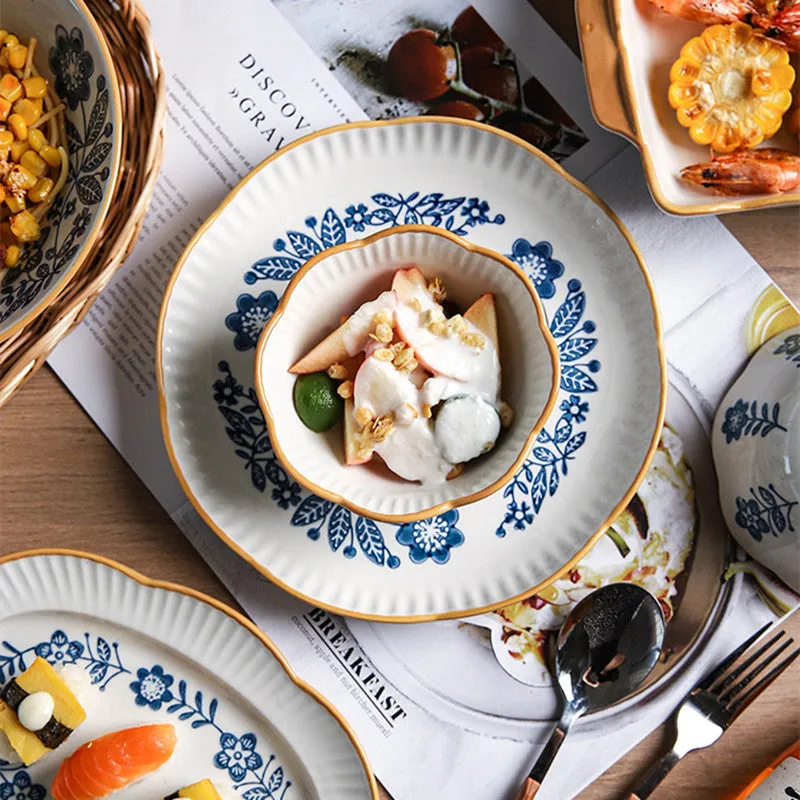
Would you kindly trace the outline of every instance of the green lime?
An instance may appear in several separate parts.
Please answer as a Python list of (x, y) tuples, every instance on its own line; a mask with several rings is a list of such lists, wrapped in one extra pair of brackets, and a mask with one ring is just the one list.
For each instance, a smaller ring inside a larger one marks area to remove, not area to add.
[(337, 393), (338, 383), (325, 372), (301, 375), (294, 384), (294, 398), (295, 408), (302, 422), (311, 430), (317, 432), (323, 432), (329, 430), (340, 419), (343, 412), (343, 400)]

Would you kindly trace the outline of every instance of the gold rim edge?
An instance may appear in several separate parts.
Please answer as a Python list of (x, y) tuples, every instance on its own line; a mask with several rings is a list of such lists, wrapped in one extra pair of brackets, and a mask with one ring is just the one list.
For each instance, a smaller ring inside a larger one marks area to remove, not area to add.
[[(267, 424), (269, 439), (282, 464), (296, 481), (313, 493), (370, 519), (396, 524), (418, 521), (486, 498), (501, 488), (519, 469), (527, 457), (537, 436), (546, 423), (555, 405), (559, 391), (560, 363), (558, 348), (546, 322), (546, 316), (540, 298), (521, 269), (507, 258), (488, 248), (466, 241), (449, 231), (422, 224), (409, 224), (386, 229), (364, 238), (346, 242), (323, 251), (307, 261), (289, 283), (274, 314), (260, 335), (255, 354), (255, 389)], [(344, 497), (319, 486), (299, 472), (285, 455), (278, 436), (275, 420), (263, 387), (262, 356), (273, 330), (283, 316), (291, 296), (302, 278), (312, 269), (326, 259), (338, 253), (362, 248), (384, 238), (409, 232), (421, 232), (439, 236), (466, 250), (489, 258), (514, 273), (532, 299), (536, 311), (537, 323), (545, 341), (550, 359), (551, 383), (547, 401), (509, 469), (486, 487), (463, 497), (447, 500), (425, 509), (407, 514), (385, 514), (361, 507)]]
[(8, 328), (0, 331), (0, 343), (12, 337), (39, 315), (43, 314), (46, 310), (69, 286), (79, 269), (86, 261), (90, 250), (100, 236), (118, 181), (122, 156), (122, 121), (121, 96), (116, 68), (104, 34), (83, 0), (72, 0), (84, 16), (94, 33), (104, 58), (108, 73), (111, 94), (113, 98), (114, 134), (114, 155), (112, 161), (110, 179), (93, 225), (93, 230), (77, 255), (73, 264), (63, 274), (57, 284), (16, 322)]
[[(415, 623), (471, 616), (501, 608), (538, 592), (570, 571), (591, 549), (618, 515), (623, 511), (643, 480), (656, 451), (665, 417), (668, 383), (660, 314), (652, 279), (637, 245), (615, 212), (590, 189), (573, 177), (548, 156), (512, 134), (473, 121), (431, 115), (423, 117), (407, 117), (390, 120), (370, 120), (333, 126), (300, 138), (262, 161), (237, 185), (197, 230), (178, 260), (166, 288), (159, 315), (156, 339), (156, 368), (159, 397), (159, 415), (166, 448), (174, 471), (182, 488), (203, 520), (226, 545), (255, 569), (292, 596), (336, 614), (376, 622)], [(596, 204), (617, 227), (627, 242), (642, 273), (650, 298), (659, 357), (661, 387), (659, 408), (653, 437), (642, 464), (629, 489), (607, 517), (574, 556), (558, 570), (536, 585), (510, 597), (479, 607), (421, 614), (405, 615), (374, 614), (345, 609), (309, 596), (286, 584), (235, 542), (212, 520), (191, 490), (181, 469), (173, 448), (167, 413), (163, 363), (163, 339), (167, 311), (173, 290), (183, 267), (197, 243), (244, 186), (262, 169), (285, 153), (319, 137), (351, 129), (396, 126), (406, 124), (451, 124), (477, 129), (505, 139), (524, 149), (547, 165)]]
[(276, 644), (247, 617), (221, 601), (190, 587), (173, 582), (150, 578), (118, 561), (101, 555), (78, 550), (62, 548), (38, 548), (24, 551), (19, 551), (0, 557), (0, 566), (13, 562), (30, 558), (47, 557), (68, 557), (91, 561), (116, 571), (146, 588), (160, 589), (184, 595), (210, 606), (223, 613), (246, 629), (260, 641), (275, 659), (295, 686), (303, 691), (325, 709), (340, 725), (354, 747), (364, 767), (373, 800), (379, 800), (377, 783), (365, 752), (354, 732), (339, 710), (334, 706), (330, 700), (296, 674)]

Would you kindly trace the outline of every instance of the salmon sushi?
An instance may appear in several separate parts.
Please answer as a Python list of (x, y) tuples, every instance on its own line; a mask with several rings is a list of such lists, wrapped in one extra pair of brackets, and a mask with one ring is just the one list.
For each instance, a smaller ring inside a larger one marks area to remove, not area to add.
[(62, 762), (51, 787), (51, 792), (55, 800), (98, 800), (105, 797), (156, 770), (166, 763), (173, 754), (177, 741), (175, 729), (172, 724), (156, 724), (131, 728), (113, 732), (86, 743)]

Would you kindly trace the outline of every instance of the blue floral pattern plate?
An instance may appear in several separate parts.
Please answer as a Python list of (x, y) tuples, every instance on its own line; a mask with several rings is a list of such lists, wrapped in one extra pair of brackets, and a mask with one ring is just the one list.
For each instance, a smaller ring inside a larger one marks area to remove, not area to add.
[[(338, 612), (375, 619), (414, 620), (458, 616), (498, 606), (527, 593), (580, 556), (632, 495), (649, 462), (662, 424), (667, 385), (653, 288), (634, 248), (614, 218), (582, 187), (531, 148), (484, 126), (421, 118), (337, 127), (288, 147), (249, 176), (188, 247), (176, 269), (162, 306), (157, 352), (163, 431), (172, 462), (187, 494), (208, 523), (234, 549), (287, 591)], [(291, 480), (271, 446), (253, 386), (255, 344), (290, 280), (306, 260), (325, 249), (392, 226), (414, 223), (437, 225), (504, 254), (520, 265), (541, 296), (562, 363), (557, 407), (518, 473), (503, 489), (478, 502), (423, 521), (401, 525), (375, 522), (307, 492)]]
[(42, 553), (0, 558), (0, 686), (16, 676), (40, 656), (55, 666), (74, 665), (86, 672), (85, 704), (87, 720), (56, 753), (27, 768), (0, 761), (0, 798), (43, 800), (60, 762), (83, 742), (116, 729), (155, 722), (174, 724), (179, 741), (175, 753), (163, 769), (125, 793), (130, 799), (164, 797), (184, 786), (209, 777), (228, 797), (246, 800), (297, 800), (311, 796), (341, 800), (377, 798), (374, 779), (353, 733), (332, 706), (292, 674), (280, 653), (251, 623), (220, 604), (176, 587), (149, 581), (122, 567), (86, 554)]
[(49, 79), (54, 90), (65, 105), (65, 122), (70, 169), (67, 182), (42, 221), (40, 239), (23, 247), (20, 261), (14, 269), (0, 270), (0, 340), (11, 335), (40, 313), (62, 292), (81, 265), (105, 218), (115, 184), (121, 152), (121, 110), (116, 76), (105, 41), (81, 2), (65, 3), (52, 0), (30, 0), (25, 3), (6, 4), (3, 8), (3, 26), (24, 38), (34, 34), (38, 40), (35, 61), (40, 72)]

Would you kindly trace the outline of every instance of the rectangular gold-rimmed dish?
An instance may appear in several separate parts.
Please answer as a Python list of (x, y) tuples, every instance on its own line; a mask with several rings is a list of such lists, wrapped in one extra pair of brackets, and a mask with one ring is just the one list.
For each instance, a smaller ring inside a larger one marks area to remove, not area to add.
[[(648, 185), (657, 204), (665, 211), (678, 215), (716, 214), (800, 203), (800, 187), (781, 194), (764, 194), (723, 197), (681, 181), (678, 176), (683, 167), (710, 160), (708, 148), (695, 144), (678, 122), (667, 98), (670, 66), (677, 58), (684, 43), (701, 32), (707, 26), (663, 13), (647, 0), (576, 0), (576, 6), (585, 71), (593, 112), (601, 125), (627, 138), (639, 148)], [(762, 144), (800, 153), (800, 144), (785, 122), (778, 134)]]

